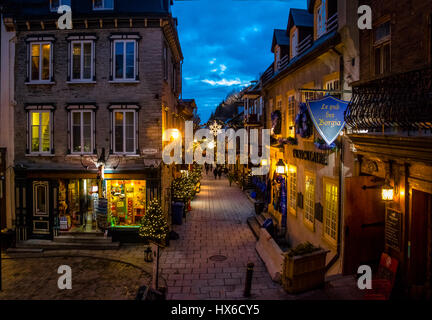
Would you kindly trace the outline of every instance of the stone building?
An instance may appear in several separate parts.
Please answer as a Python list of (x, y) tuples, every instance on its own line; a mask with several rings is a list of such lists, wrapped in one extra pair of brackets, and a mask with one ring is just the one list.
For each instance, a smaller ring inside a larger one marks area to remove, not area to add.
[(286, 238), (292, 247), (308, 241), (329, 251), (327, 256), (326, 269), (328, 275), (342, 272), (343, 252), (343, 219), (344, 179), (352, 174), (353, 161), (349, 142), (341, 135), (333, 146), (328, 147), (311, 121), (304, 121), (310, 117), (305, 103), (329, 95), (342, 100), (350, 100), (350, 82), (358, 80), (359, 54), (358, 48), (357, 7), (354, 2), (342, 0), (318, 0), (307, 2), (307, 9), (290, 9), (287, 28), (283, 30), (275, 29), (271, 49), (274, 54), (274, 60), (261, 77), (262, 87), (260, 95), (264, 97), (265, 127), (272, 128), (271, 158), (269, 179), (267, 185), (270, 195), (268, 206), (268, 212), (276, 223), (280, 234)]
[[(114, 239), (136, 237), (140, 220), (144, 216), (150, 199), (159, 199), (164, 210), (168, 215), (170, 206), (170, 185), (175, 167), (162, 164), (163, 131), (173, 126), (181, 85), (181, 63), (183, 58), (177, 32), (177, 20), (171, 16), (171, 0), (137, 1), (104, 0), (28, 1), (10, 1), (5, 21), (8, 28), (16, 31), (15, 79), (15, 93), (16, 101), (14, 118), (15, 172), (15, 223), (18, 239), (53, 239), (59, 241), (73, 233), (97, 234), (106, 227)], [(70, 5), (72, 10), (72, 29), (60, 30), (57, 10), (59, 5)]]
[(364, 263), (374, 249), (386, 253), (399, 262), (394, 295), (415, 298), (431, 298), (432, 289), (432, 95), (432, 1), (381, 1), (369, 0), (362, 3), (371, 7), (373, 14), (373, 29), (360, 31), (360, 81), (353, 83), (353, 98), (346, 114), (348, 135), (354, 147), (358, 177), (347, 179), (346, 188), (347, 197), (346, 222), (350, 227), (345, 246), (347, 252), (359, 252), (355, 256), (351, 255), (345, 264), (345, 273), (352, 273), (359, 263)]

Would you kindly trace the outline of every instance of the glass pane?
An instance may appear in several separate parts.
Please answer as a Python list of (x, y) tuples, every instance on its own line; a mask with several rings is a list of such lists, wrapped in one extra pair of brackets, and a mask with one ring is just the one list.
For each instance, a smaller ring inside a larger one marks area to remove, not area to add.
[(92, 63), (92, 44), (90, 43), (84, 43), (84, 55), (83, 78), (86, 79), (91, 79), (92, 73), (91, 67)]
[(79, 124), (77, 125), (73, 125), (72, 131), (73, 147), (73, 152), (81, 152), (81, 129)]
[(60, 0), (51, 0), (51, 7), (53, 10), (58, 8), (59, 6)]
[(73, 122), (72, 120), (73, 125), (77, 125), (79, 126), (81, 122), (81, 114), (78, 112), (74, 112), (72, 113), (73, 117), (72, 116), (73, 120)]
[(39, 125), (40, 123), (40, 113), (34, 112), (32, 114), (32, 120), (31, 124), (34, 125)]
[(126, 152), (134, 152), (134, 142), (135, 138), (134, 117), (134, 113), (132, 112), (127, 112), (126, 115)]
[(386, 73), (390, 72), (391, 59), (390, 54), (390, 45), (388, 44), (383, 47), (383, 63), (384, 73)]
[(135, 50), (135, 46), (133, 42), (130, 42), (126, 43), (126, 78), (131, 79), (135, 78), (134, 77), (134, 70)]
[(38, 152), (39, 150), (39, 127), (38, 125), (34, 125), (33, 127), (32, 125), (31, 150), (33, 152)]
[(42, 112), (41, 115), (42, 121), (42, 125), (49, 125), (50, 115), (50, 113), (46, 112)]
[(45, 152), (49, 152), (50, 150), (50, 130), (49, 126), (43, 126), (41, 127), (42, 135), (42, 151)]
[(108, 9), (112, 9), (113, 7), (113, 0), (104, 0), (104, 7)]
[(84, 138), (83, 136), (84, 142), (84, 152), (91, 152), (92, 130), (91, 132), (91, 112), (83, 112), (83, 132)]
[(122, 42), (117, 42), (115, 45), (115, 77), (118, 78), (123, 78), (123, 72), (124, 52), (124, 43)]
[(115, 115), (115, 152), (123, 152), (123, 133), (123, 122), (124, 114), (121, 112), (116, 112)]
[(33, 44), (32, 46), (31, 69), (31, 80), (39, 80), (39, 74), (40, 64), (39, 66), (40, 60), (40, 45), (38, 44)]
[(375, 74), (377, 75), (381, 74), (381, 48), (376, 48), (375, 51)]
[(72, 78), (75, 79), (80, 79), (81, 77), (81, 45), (80, 43), (77, 43), (73, 44), (73, 57), (72, 61), (73, 65), (72, 70)]
[(38, 186), (36, 190), (37, 196), (37, 212), (44, 213), (46, 212), (46, 190), (44, 186)]
[(94, 8), (103, 8), (103, 0), (93, 0), (94, 4)]
[(51, 45), (49, 44), (43, 44), (42, 47), (42, 80), (49, 80), (50, 78), (50, 53)]
[(83, 112), (83, 121), (84, 125), (90, 126), (91, 124), (91, 112), (87, 111), (85, 112)]

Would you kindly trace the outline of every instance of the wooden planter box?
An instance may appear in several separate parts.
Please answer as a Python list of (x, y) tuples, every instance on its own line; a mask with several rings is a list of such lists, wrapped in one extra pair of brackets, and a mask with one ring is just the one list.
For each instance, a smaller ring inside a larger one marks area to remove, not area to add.
[(325, 275), (326, 256), (329, 251), (321, 250), (312, 253), (300, 256), (289, 257), (288, 254), (285, 254), (284, 264), (283, 269), (282, 284), (285, 290), (289, 293), (299, 293), (318, 288), (324, 285)]

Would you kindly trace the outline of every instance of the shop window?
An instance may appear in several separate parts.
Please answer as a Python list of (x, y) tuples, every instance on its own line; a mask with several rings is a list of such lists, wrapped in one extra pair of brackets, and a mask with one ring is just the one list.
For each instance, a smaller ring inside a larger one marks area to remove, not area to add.
[(94, 112), (91, 110), (74, 110), (70, 112), (71, 122), (71, 154), (89, 154), (93, 153), (94, 149), (94, 139), (93, 135), (94, 131)]
[(29, 45), (30, 55), (29, 68), (30, 82), (51, 82), (52, 78), (52, 42), (31, 42)]
[(287, 111), (287, 119), (288, 133), (288, 137), (296, 138), (295, 137), (295, 116), (296, 118), (295, 112), (296, 108), (295, 107), (295, 99), (294, 95), (290, 95), (288, 98)]
[(337, 240), (338, 224), (338, 184), (330, 180), (325, 179), (324, 182), (324, 237), (332, 243), (335, 244)]
[(288, 171), (288, 184), (289, 188), (288, 201), (289, 211), (294, 215), (296, 215), (297, 201), (297, 168), (294, 166), (290, 165)]
[(71, 44), (71, 81), (78, 82), (88, 82), (94, 80), (94, 41), (72, 41)]
[(375, 65), (375, 75), (381, 75), (389, 73), (391, 70), (391, 50), (390, 52), (391, 44), (391, 30), (390, 21), (382, 24), (375, 29), (374, 38), (374, 48), (373, 46)]
[(60, 7), (64, 5), (71, 6), (71, 0), (50, 0), (50, 10), (54, 12), (57, 12), (59, 7)]
[(49, 111), (30, 111), (29, 114), (29, 132), (30, 152), (35, 153), (42, 154), (51, 152), (51, 121), (52, 123), (51, 117), (52, 113)]
[(93, 10), (113, 10), (114, 8), (114, 0), (93, 0)]
[(305, 198), (304, 205), (304, 221), (306, 225), (312, 228), (313, 228), (314, 224), (315, 204), (315, 180), (314, 176), (310, 174), (306, 174), (305, 179), (305, 195), (304, 200)]
[(107, 180), (108, 214), (111, 226), (119, 227), (136, 226), (140, 225), (141, 219), (144, 217), (146, 205), (146, 181), (142, 180)]
[(117, 110), (113, 112), (114, 120), (113, 136), (114, 144), (114, 153), (121, 154), (136, 154), (137, 145), (136, 138), (136, 119), (135, 121), (136, 113), (134, 110)]

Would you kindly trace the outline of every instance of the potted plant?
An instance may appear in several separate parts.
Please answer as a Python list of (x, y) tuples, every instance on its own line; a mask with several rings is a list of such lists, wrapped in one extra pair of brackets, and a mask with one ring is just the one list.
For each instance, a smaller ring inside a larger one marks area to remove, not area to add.
[(283, 270), (282, 283), (285, 290), (289, 293), (298, 293), (317, 288), (324, 285), (326, 256), (329, 251), (323, 249), (315, 246), (309, 242), (300, 244), (293, 249), (289, 250), (285, 255)]

